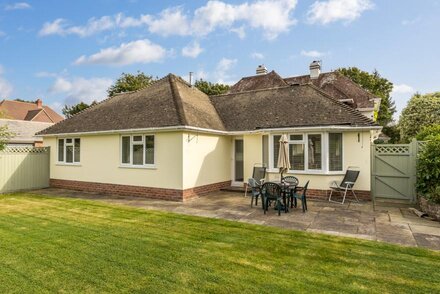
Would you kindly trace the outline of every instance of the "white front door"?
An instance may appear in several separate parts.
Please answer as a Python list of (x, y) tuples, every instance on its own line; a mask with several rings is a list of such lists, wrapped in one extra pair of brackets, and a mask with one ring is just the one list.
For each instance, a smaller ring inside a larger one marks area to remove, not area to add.
[(233, 152), (232, 177), (233, 175), (232, 181), (232, 185), (237, 186), (241, 186), (243, 185), (244, 175), (244, 158), (243, 139), (239, 138), (235, 138), (233, 144)]

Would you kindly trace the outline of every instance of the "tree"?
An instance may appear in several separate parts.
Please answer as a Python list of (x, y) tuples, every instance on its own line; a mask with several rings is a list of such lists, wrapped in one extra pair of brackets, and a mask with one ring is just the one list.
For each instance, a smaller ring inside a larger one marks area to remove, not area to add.
[(66, 105), (63, 107), (62, 112), (66, 117), (66, 118), (70, 118), (71, 117), (75, 114), (80, 112), (87, 108), (96, 104), (98, 103), (95, 101), (93, 101), (90, 105), (86, 103), (82, 102), (79, 103), (75, 105), (70, 106)]
[(227, 85), (219, 83), (213, 83), (200, 79), (195, 82), (194, 86), (200, 90), (201, 91), (208, 95), (217, 95), (226, 93), (229, 89), (229, 85)]
[(147, 75), (139, 70), (136, 74), (122, 73), (120, 77), (116, 81), (107, 91), (110, 97), (114, 96), (115, 94), (139, 90), (144, 88), (150, 85), (154, 81), (158, 78), (154, 78), (150, 75)]
[(16, 101), (30, 103), (36, 103), (36, 101), (26, 100), (18, 98), (15, 98), (17, 99), (13, 99)]
[[(7, 142), (12, 135), (8, 130), (8, 129), (7, 125), (3, 125), (5, 126), (0, 126), (0, 151), (4, 149), (6, 145)], [(4, 113), (0, 111), (0, 118), (4, 118), (6, 116), (3, 114)]]
[(422, 95), (419, 93), (414, 94), (402, 112), (399, 121), (399, 125), (401, 137), (404, 142), (408, 142), (418, 134), (423, 129), (428, 126), (435, 124), (440, 124), (440, 92), (439, 92)]
[[(380, 107), (378, 112), (377, 121), (381, 126), (386, 126), (393, 121), (393, 115), (396, 111), (394, 102), (390, 96), (393, 88), (393, 84), (387, 79), (382, 77), (376, 69), (371, 73), (361, 70), (355, 67), (350, 67), (348, 68), (341, 68), (337, 70), (340, 73), (349, 78), (360, 86), (374, 95), (379, 98), (381, 98), (381, 102)], [(391, 137), (390, 134), (385, 134), (387, 135)]]

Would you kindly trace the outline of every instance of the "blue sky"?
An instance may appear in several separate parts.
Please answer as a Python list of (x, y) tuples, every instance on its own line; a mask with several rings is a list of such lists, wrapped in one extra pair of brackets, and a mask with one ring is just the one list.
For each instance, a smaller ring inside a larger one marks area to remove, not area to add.
[(88, 102), (105, 98), (107, 87), (123, 72), (135, 72), (139, 70), (160, 78), (170, 72), (186, 77), (191, 70), (197, 77), (216, 82), (232, 83), (245, 76), (254, 74), (257, 65), (262, 64), (284, 76), (307, 74), (309, 62), (315, 59), (322, 59), (324, 72), (340, 67), (355, 66), (368, 71), (375, 69), (395, 84), (393, 96), (400, 111), (414, 91), (424, 92), (440, 91), (440, 0), (409, 1), (397, 0), (320, 0), (198, 1), (164, 1), (120, 0), (69, 1), (54, 0), (26, 1), (0, 1), (0, 98), (33, 100), (39, 97), (59, 111), (64, 103)]

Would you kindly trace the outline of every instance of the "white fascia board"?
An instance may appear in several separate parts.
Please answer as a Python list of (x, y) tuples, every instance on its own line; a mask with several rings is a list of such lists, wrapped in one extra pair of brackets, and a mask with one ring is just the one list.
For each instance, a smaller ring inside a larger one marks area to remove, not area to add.
[(170, 127), (148, 128), (129, 129), (85, 132), (67, 133), (52, 134), (38, 135), (42, 137), (55, 137), (78, 136), (96, 135), (138, 133), (168, 132), (177, 131), (190, 131), (204, 133), (223, 135), (234, 135), (257, 134), (265, 133), (286, 132), (295, 132), (318, 131), (332, 131), (339, 130), (337, 131), (378, 130), (383, 128), (380, 126), (342, 126), (335, 125), (331, 126), (303, 127), (275, 128), (270, 128), (247, 131), (222, 131), (210, 129), (187, 126), (174, 126)]

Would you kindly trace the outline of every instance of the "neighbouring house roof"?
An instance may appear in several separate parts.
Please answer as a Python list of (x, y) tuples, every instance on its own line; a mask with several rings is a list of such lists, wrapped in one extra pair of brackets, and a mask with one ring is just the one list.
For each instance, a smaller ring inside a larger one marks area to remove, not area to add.
[(52, 123), (41, 122), (18, 120), (0, 119), (0, 127), (7, 125), (8, 131), (13, 135), (7, 143), (14, 143), (19, 144), (39, 142), (43, 141), (42, 137), (34, 135), (37, 133), (53, 125)]
[(207, 95), (187, 83), (179, 77), (170, 74), (153, 83), (145, 89), (116, 95), (86, 109), (70, 118), (60, 122), (41, 132), (41, 134), (52, 134), (107, 131), (166, 127), (177, 126), (188, 126), (225, 131), (223, 123)]
[(64, 119), (64, 118), (48, 106), (40, 106), (36, 103), (26, 102), (7, 100), (4, 100), (0, 102), (0, 112), (4, 114), (8, 119), (19, 120), (32, 121), (47, 122), (56, 123)]
[(346, 101), (346, 103), (355, 108), (373, 108), (375, 96), (366, 90), (364, 89), (347, 77), (337, 72), (329, 72), (325, 73), (321, 73), (317, 79), (310, 79), (310, 75), (306, 75), (286, 78), (284, 80), (289, 84), (304, 84), (311, 83), (324, 91), (336, 99), (342, 101)]
[(317, 87), (311, 84), (296, 85), (249, 91), (213, 96), (211, 96), (211, 100), (223, 121), (227, 130), (232, 131), (259, 130), (257, 129), (279, 128), (325, 126), (334, 125), (364, 127), (377, 126), (374, 122), (360, 113), (360, 112), (336, 100)]
[(285, 80), (274, 71), (272, 71), (266, 74), (260, 74), (253, 76), (245, 77), (241, 79), (229, 89), (228, 93), (236, 93), (246, 91), (262, 89), (278, 87), (286, 86), (289, 84)]

